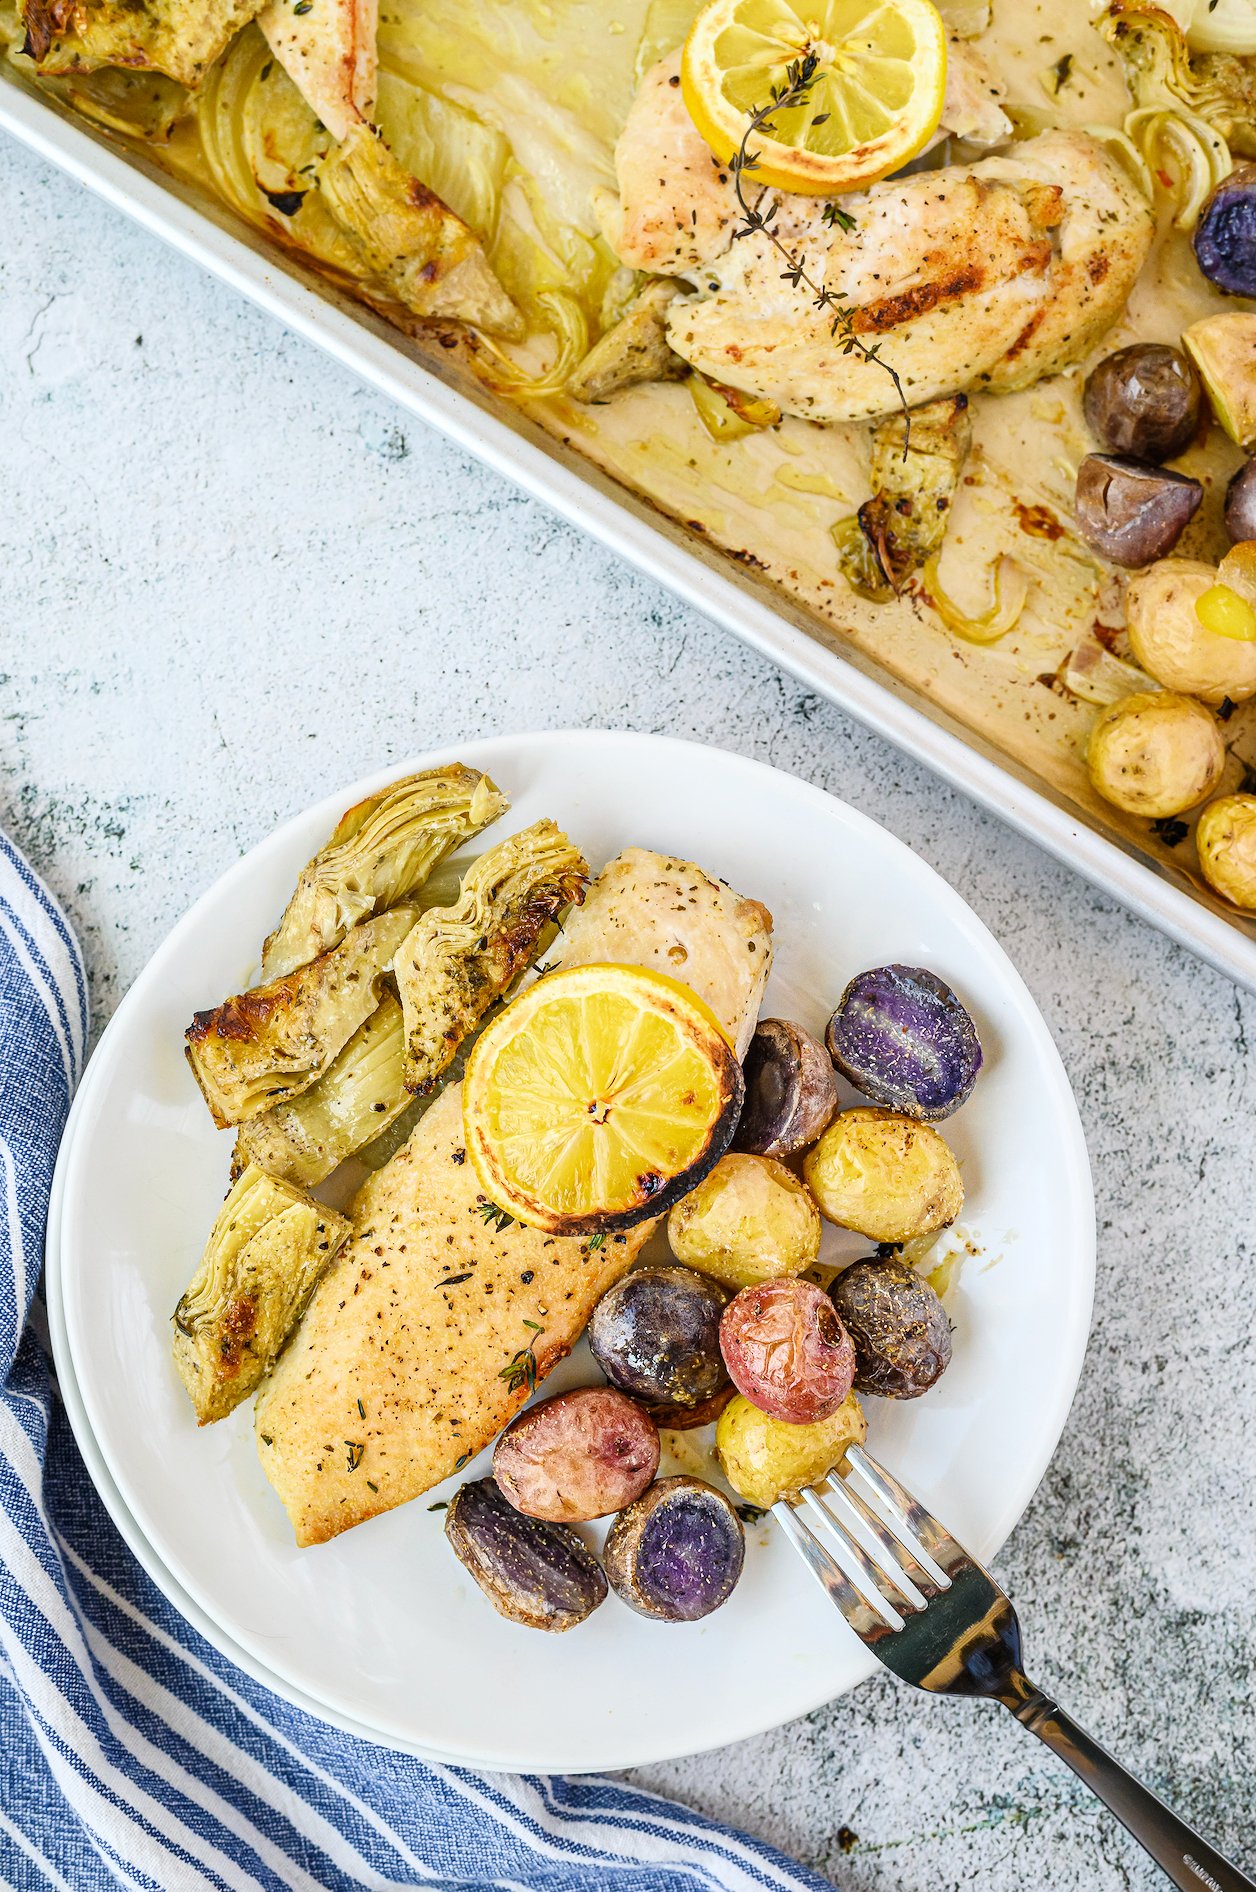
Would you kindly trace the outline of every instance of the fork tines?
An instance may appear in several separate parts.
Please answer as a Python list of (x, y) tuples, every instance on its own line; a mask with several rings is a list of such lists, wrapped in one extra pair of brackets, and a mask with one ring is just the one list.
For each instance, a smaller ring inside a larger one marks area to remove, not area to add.
[(964, 1558), (964, 1553), (936, 1521), (891, 1475), (858, 1446), (848, 1451), (843, 1475), (833, 1474), (819, 1486), (806, 1489), (796, 1499), (779, 1501), (772, 1509), (787, 1535), (859, 1636), (871, 1639), (902, 1628), (907, 1617), (923, 1609), (952, 1582), (946, 1566)]

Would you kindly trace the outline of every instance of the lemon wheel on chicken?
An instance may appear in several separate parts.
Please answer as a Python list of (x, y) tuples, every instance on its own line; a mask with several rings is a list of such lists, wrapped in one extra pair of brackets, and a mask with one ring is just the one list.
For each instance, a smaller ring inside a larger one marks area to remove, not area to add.
[(470, 1056), (463, 1088), (465, 1145), (487, 1203), (519, 1221), (555, 1234), (591, 1234), (623, 1228), (662, 1211), (701, 1179), (728, 1146), (743, 1099), (742, 1073), (734, 1051), (713, 1014), (692, 990), (666, 975), (638, 967), (598, 963), (548, 974), (515, 999), (484, 1031)]
[(682, 85), (686, 107), (703, 138), (720, 160), (727, 163), (741, 148), (753, 117), (789, 90), (799, 72), (815, 62), (804, 97), (772, 111), (767, 124), (751, 131), (747, 152), (757, 159), (746, 181), (798, 194), (835, 195), (863, 187), (907, 163), (926, 143), (940, 122), (946, 78), (946, 38), (943, 22), (931, 0), (711, 0), (696, 17), (683, 50)]

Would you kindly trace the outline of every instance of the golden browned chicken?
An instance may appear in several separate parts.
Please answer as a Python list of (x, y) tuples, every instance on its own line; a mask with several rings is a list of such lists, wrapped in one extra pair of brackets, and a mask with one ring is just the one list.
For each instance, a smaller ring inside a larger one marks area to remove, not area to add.
[(267, 0), (256, 19), (277, 59), (335, 139), (343, 140), (353, 125), (371, 120), (376, 100), (378, 0), (317, 0), (314, 7), (302, 7), (299, 0)]
[[(1154, 220), (1140, 192), (1098, 140), (1081, 131), (1055, 131), (969, 165), (918, 171), (841, 199), (853, 228), (826, 223), (822, 200), (782, 194), (774, 229), (850, 313), (853, 332), (895, 370), (911, 406), (959, 392), (1025, 386), (1081, 357), (1123, 309), (1150, 245)], [(619, 201), (601, 207), (605, 232), (625, 264), (688, 279), (697, 293), (674, 299), (666, 311), (667, 340), (676, 354), (719, 382), (774, 400), (784, 411), (817, 421), (859, 421), (895, 411), (900, 402), (890, 375), (831, 335), (831, 314), (814, 309), (807, 291), (783, 279), (783, 259), (761, 233), (734, 239), (739, 213), (732, 181), (704, 144), (683, 105), (676, 54), (646, 74), (616, 150)]]
[[(492, 1227), (464, 1146), (460, 1086), (452, 1084), (425, 1114), (402, 1149), (360, 1192), (351, 1209), (355, 1232), (317, 1288), (305, 1319), (259, 1396), (256, 1424), (262, 1466), (289, 1512), (299, 1545), (318, 1543), (417, 1496), (454, 1472), (494, 1437), (527, 1397), (527, 1382), (510, 1364), (530, 1348), (538, 1381), (575, 1345), (597, 1300), (636, 1257), (651, 1225), (640, 1225), (593, 1248), (587, 1238), (558, 1238), (525, 1226)], [(633, 848), (605, 868), (558, 946), (559, 964), (616, 961), (654, 967), (690, 983), (741, 1046), (752, 1030), (771, 960), (771, 915), (692, 864)]]

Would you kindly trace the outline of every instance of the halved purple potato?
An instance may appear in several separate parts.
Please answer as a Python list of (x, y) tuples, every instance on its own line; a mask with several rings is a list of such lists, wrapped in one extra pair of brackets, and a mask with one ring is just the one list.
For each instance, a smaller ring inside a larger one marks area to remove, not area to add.
[(1124, 456), (1092, 453), (1080, 463), (1075, 484), (1075, 518), (1081, 537), (1104, 557), (1127, 570), (1149, 565), (1169, 554), (1202, 503), (1204, 488), (1195, 478)]
[(657, 1473), (661, 1449), (656, 1426), (640, 1405), (610, 1386), (573, 1389), (542, 1401), (521, 1413), (498, 1439), (493, 1458), (493, 1475), (500, 1489), (515, 1509), (532, 1517), (561, 1522), (587, 1521), (620, 1511), (642, 1493)]
[(722, 1605), (734, 1590), (744, 1563), (744, 1529), (731, 1503), (723, 1494), (701, 1480), (679, 1475), (658, 1481), (614, 1522), (602, 1552), (607, 1576), (619, 1597), (640, 1614), (665, 1622), (691, 1622), (703, 1618)]
[(738, 1151), (780, 1158), (798, 1153), (818, 1140), (837, 1110), (838, 1095), (832, 1067), (822, 1045), (802, 1027), (785, 1019), (761, 1019), (744, 1059), (745, 1100), (732, 1147)]
[(943, 1119), (960, 1107), (970, 1095), (983, 1062), (978, 1034), (967, 1010), (946, 982), (925, 969), (891, 964), (862, 973), (848, 984), (826, 1030), (826, 1045), (835, 1067), (862, 1093), (883, 1106), (928, 1122)]
[(522, 1625), (554, 1632), (564, 1632), (584, 1620), (607, 1596), (607, 1581), (598, 1563), (576, 1534), (565, 1526), (524, 1516), (510, 1505), (492, 1478), (462, 1485), (446, 1513), (444, 1531), (457, 1556), (502, 1616)]
[(721, 1344), (730, 1375), (738, 1390), (768, 1416), (793, 1424), (815, 1424), (828, 1418), (841, 1407), (852, 1387), (856, 1365), (855, 1349), (828, 1295), (816, 1283), (797, 1278), (787, 1278), (742, 1289), (726, 1309), (721, 1324)]
[(682, 1266), (652, 1266), (627, 1274), (596, 1305), (586, 1333), (594, 1360), (614, 1387), (653, 1406), (699, 1408), (728, 1388), (728, 1378), (720, 1350), (719, 1324), (730, 1296), (727, 1289), (708, 1276)]
[(838, 1313), (853, 1342), (856, 1361), (854, 1385), (858, 1391), (898, 1399), (916, 1398), (935, 1384), (952, 1359), (951, 1327), (942, 1302), (926, 1280), (897, 1258), (871, 1258), (854, 1264), (836, 1279), (830, 1291)]
[(1215, 188), (1201, 210), (1192, 239), (1197, 262), (1204, 275), (1224, 293), (1256, 298), (1256, 162), (1240, 161)]

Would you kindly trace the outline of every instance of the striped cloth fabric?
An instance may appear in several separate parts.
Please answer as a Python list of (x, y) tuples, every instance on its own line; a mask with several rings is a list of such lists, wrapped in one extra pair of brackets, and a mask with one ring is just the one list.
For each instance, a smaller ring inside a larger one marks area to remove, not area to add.
[(536, 1888), (538, 1892), (825, 1891), (824, 1882), (762, 1845), (668, 1802), (606, 1780), (487, 1775), (425, 1763), (333, 1730), (272, 1694), (221, 1657), (165, 1600), (127, 1550), (89, 1481), (58, 1398), (35, 1296), (56, 1150), (86, 1049), (88, 1010), (83, 961), (65, 918), (18, 852), (0, 835), (0, 1558), (0, 1885), (74, 1892), (119, 1886), (153, 1892), (252, 1892), (252, 1888)]

